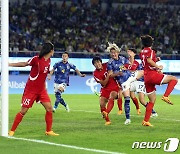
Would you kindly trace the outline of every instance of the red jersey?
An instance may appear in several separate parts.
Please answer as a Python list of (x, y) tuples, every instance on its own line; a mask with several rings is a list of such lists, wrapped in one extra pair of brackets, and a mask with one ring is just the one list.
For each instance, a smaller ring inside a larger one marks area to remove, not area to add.
[(139, 65), (138, 61), (134, 60), (132, 65), (128, 64), (123, 65), (129, 70), (132, 71), (136, 71), (138, 69)]
[(150, 48), (151, 47), (147, 47), (143, 49), (140, 53), (140, 58), (142, 62), (144, 69), (145, 72), (149, 71), (156, 70), (156, 68), (152, 66), (147, 62), (147, 58), (151, 58), (156, 64), (157, 59), (156, 56), (155, 51)]
[[(101, 70), (96, 69), (93, 73), (94, 79), (97, 80), (95, 81), (99, 83), (100, 80), (105, 80), (105, 79), (107, 76), (108, 72), (107, 67), (107, 63), (103, 63), (102, 65), (103, 69)], [(108, 82), (105, 87), (102, 85), (101, 84), (102, 88), (110, 89), (112, 89), (117, 86), (118, 86), (118, 85), (115, 79), (110, 77)]]
[(34, 56), (34, 57), (28, 60), (28, 64), (31, 66), (32, 66), (29, 76), (28, 81), (27, 81), (25, 89), (37, 94), (42, 92), (42, 91), (46, 89), (45, 86), (45, 82), (47, 75), (49, 71), (50, 65), (50, 58), (46, 60), (45, 60), (43, 56), (40, 60), (38, 56)]

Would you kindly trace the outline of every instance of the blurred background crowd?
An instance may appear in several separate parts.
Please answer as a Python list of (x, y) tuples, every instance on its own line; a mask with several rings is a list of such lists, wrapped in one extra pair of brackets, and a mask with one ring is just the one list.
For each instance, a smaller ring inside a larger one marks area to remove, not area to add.
[(174, 54), (172, 55), (180, 54), (180, 8), (179, 1), (174, 0), (113, 0), (70, 0), (72, 1), (64, 0), (54, 0), (48, 1), (38, 0), (10, 0), (9, 16), (10, 24), (10, 53), (19, 53), (21, 50), (28, 54), (35, 51), (39, 51), (43, 42), (50, 40), (54, 43), (56, 52), (61, 52), (66, 51), (72, 53), (94, 54), (95, 53), (106, 54), (106, 50), (107, 42), (115, 42), (124, 52), (128, 47), (133, 47), (139, 50), (141, 49), (140, 36), (144, 34), (148, 34), (153, 36), (155, 40), (154, 43), (154, 47), (159, 54)]

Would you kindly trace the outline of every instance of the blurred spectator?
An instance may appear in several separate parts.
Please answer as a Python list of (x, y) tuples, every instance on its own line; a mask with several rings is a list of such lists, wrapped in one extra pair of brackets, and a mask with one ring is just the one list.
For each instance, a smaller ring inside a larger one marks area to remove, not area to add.
[(35, 51), (39, 49), (44, 41), (51, 40), (55, 45), (55, 50), (60, 51), (68, 50), (68, 52), (101, 53), (105, 52), (107, 41), (114, 42), (123, 50), (128, 47), (141, 48), (139, 37), (144, 34), (152, 35), (155, 39), (154, 46), (162, 53), (174, 54), (180, 52), (180, 7), (174, 7), (164, 6), (158, 7), (155, 5), (133, 7), (131, 6), (120, 5), (115, 8), (112, 5), (112, 1), (107, 0), (107, 8), (102, 6), (102, 0), (95, 1), (93, 0), (72, 0), (70, 5), (67, 5), (65, 0), (60, 7), (57, 3), (50, 1), (47, 3), (42, 3), (42, 0), (36, 1), (27, 0), (20, 4), (19, 1), (10, 3), (9, 15), (10, 19), (10, 45), (11, 51), (16, 52), (23, 50)]

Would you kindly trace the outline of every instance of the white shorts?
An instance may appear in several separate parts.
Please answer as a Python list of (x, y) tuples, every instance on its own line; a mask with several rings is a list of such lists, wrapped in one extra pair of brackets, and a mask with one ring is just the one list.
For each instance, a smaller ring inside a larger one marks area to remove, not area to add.
[(64, 92), (66, 88), (67, 84), (66, 86), (66, 83), (62, 83), (60, 84), (54, 83), (54, 92)]
[(132, 72), (130, 78), (129, 76), (128, 80), (121, 84), (122, 90), (122, 91), (126, 91), (126, 90), (130, 89), (130, 87), (131, 83), (137, 80), (138, 71), (134, 71), (136, 72)]
[(131, 83), (130, 86), (130, 91), (140, 93), (141, 92), (145, 94), (146, 94), (146, 92), (144, 82), (140, 81), (135, 81)]

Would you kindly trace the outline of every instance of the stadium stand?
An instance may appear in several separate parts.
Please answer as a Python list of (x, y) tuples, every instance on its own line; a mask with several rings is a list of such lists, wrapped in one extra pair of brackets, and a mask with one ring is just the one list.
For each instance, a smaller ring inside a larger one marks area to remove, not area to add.
[[(65, 50), (71, 53), (71, 57), (91, 57), (95, 54), (100, 54), (106, 57), (109, 55), (106, 51), (107, 41), (113, 42), (117, 43), (119, 47), (121, 47), (122, 51), (129, 47), (134, 47), (140, 50), (141, 48), (139, 37), (143, 34), (151, 34), (155, 39), (154, 46), (159, 54), (164, 54), (165, 59), (180, 59), (178, 55), (180, 52), (180, 9), (179, 2), (175, 0), (164, 0), (166, 1), (158, 0), (120, 0), (108, 1), (104, 0), (94, 1), (81, 0), (63, 1), (44, 1), (40, 0), (38, 1), (24, 0), (19, 1), (13, 0), (10, 3), (9, 16), (10, 14), (10, 56), (27, 56), (36, 54), (40, 49), (43, 42), (50, 40), (55, 44), (56, 56)], [(137, 4), (132, 4), (133, 2)]]

